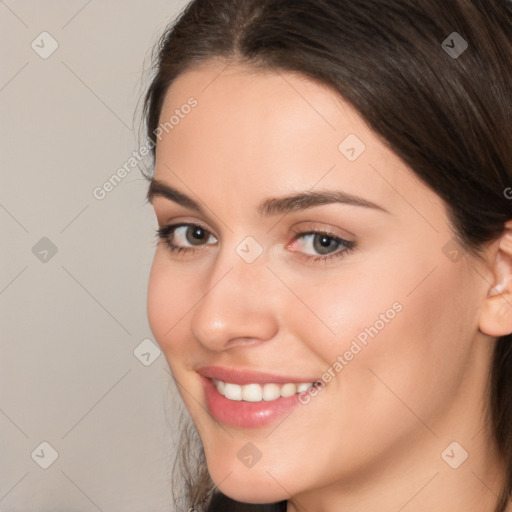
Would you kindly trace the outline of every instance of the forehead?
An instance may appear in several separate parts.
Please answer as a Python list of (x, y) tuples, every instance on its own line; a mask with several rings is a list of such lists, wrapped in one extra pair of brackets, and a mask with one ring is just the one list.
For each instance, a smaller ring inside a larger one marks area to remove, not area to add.
[[(215, 121), (218, 127), (229, 126), (226, 122), (232, 113), (237, 114), (236, 123), (239, 129), (250, 127), (256, 125), (263, 126), (269, 131), (273, 128), (288, 127), (281, 135), (294, 134), (298, 131), (307, 131), (313, 129), (326, 137), (336, 139), (344, 130), (351, 129), (358, 131), (364, 136), (369, 129), (363, 119), (333, 90), (300, 74), (281, 70), (261, 70), (238, 64), (230, 64), (217, 60), (210, 60), (181, 74), (173, 83), (167, 92), (161, 111), (160, 122), (165, 122), (173, 111), (180, 109), (192, 96), (198, 100), (198, 106), (202, 114), (197, 121)], [(217, 116), (214, 120), (210, 116)]]
[[(160, 179), (177, 184), (169, 168), (182, 177), (186, 176), (194, 188), (206, 182), (209, 189), (226, 192), (236, 190), (243, 193), (277, 195), (319, 186), (342, 189), (349, 193), (363, 195), (390, 210), (411, 213), (411, 205), (403, 197), (408, 197), (418, 204), (422, 201), (437, 201), (437, 196), (418, 181), (410, 170), (370, 128), (351, 106), (332, 90), (299, 74), (282, 71), (261, 71), (220, 61), (209, 61), (180, 75), (167, 92), (160, 116), (160, 125), (179, 115), (179, 122), (157, 142), (157, 158), (155, 174)], [(183, 108), (191, 98), (198, 103), (193, 109)]]

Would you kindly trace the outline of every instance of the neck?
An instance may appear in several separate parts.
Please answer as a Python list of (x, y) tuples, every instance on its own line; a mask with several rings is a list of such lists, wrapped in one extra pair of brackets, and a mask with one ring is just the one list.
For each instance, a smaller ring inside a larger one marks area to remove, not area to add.
[[(348, 512), (366, 512), (370, 510), (390, 511), (411, 510), (418, 512), (494, 512), (504, 481), (503, 466), (497, 455), (495, 448), (484, 442), (483, 431), (472, 439), (475, 433), (458, 436), (459, 443), (468, 453), (468, 458), (455, 470), (445, 460), (455, 466), (464, 454), (457, 444), (446, 450), (453, 441), (453, 437), (441, 436), (423, 444), (424, 450), (420, 453), (416, 452), (413, 457), (392, 460), (387, 467), (377, 465), (365, 482), (352, 480), (348, 482), (342, 481), (315, 491), (292, 497), (288, 502), (287, 512), (303, 512), (308, 509), (318, 512), (333, 512), (342, 510)], [(508, 507), (506, 512), (512, 512), (512, 508)]]

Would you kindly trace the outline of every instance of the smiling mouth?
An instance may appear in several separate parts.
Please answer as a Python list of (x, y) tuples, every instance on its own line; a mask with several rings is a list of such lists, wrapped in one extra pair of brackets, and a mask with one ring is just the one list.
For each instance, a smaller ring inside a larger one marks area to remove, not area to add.
[(242, 385), (226, 382), (213, 378), (212, 381), (219, 393), (229, 400), (236, 401), (258, 402), (265, 401), (273, 401), (281, 398), (286, 398), (305, 391), (314, 386), (315, 382), (293, 383), (283, 383), (285, 384), (271, 383), (260, 384), (258, 383), (250, 383)]
[[(302, 384), (309, 387), (314, 384), (308, 383), (288, 383), (278, 384), (274, 382), (238, 384), (221, 381), (215, 378), (208, 378), (203, 375), (202, 380), (206, 405), (209, 412), (214, 419), (223, 424), (239, 428), (257, 428), (267, 426), (287, 414), (300, 405), (300, 394), (296, 388)], [(265, 392), (265, 398), (272, 398), (266, 401), (263, 396)], [(219, 386), (222, 392), (217, 388)]]

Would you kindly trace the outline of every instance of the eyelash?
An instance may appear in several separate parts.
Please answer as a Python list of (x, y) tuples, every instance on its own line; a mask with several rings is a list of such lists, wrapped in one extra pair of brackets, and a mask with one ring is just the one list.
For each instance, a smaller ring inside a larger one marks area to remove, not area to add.
[[(342, 238), (327, 231), (314, 230), (308, 231), (295, 231), (295, 236), (292, 242), (307, 235), (323, 235), (337, 242), (344, 249), (340, 250), (339, 247), (335, 252), (325, 255), (319, 255), (317, 256), (300, 253), (307, 261), (327, 261), (333, 258), (340, 258), (354, 251), (357, 247), (357, 243), (353, 241), (349, 241)], [(181, 247), (172, 242), (170, 237), (177, 228), (185, 226), (192, 228), (200, 228), (208, 234), (212, 234), (200, 225), (191, 223), (180, 223), (163, 226), (156, 229), (156, 237), (165, 244), (170, 251), (176, 254), (188, 253), (192, 254), (203, 249), (202, 248)]]

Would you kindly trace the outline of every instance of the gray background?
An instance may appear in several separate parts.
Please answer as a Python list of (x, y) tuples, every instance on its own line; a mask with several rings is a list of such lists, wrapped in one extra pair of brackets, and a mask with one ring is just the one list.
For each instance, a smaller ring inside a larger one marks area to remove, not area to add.
[[(145, 203), (146, 182), (137, 166), (102, 200), (95, 199), (93, 190), (107, 181), (146, 141), (141, 134), (141, 97), (148, 85), (151, 50), (162, 30), (187, 2), (174, 0), (126, 1), (75, 0), (43, 1), (0, 0), (0, 162), (1, 168), (0, 211), (0, 511), (173, 511), (169, 478), (176, 434), (173, 430), (178, 404), (166, 361), (155, 345), (146, 316), (147, 283), (154, 249), (156, 221), (151, 206)], [(54, 43), (41, 32), (48, 32), (59, 46), (50, 56), (42, 57)], [(52, 461), (52, 448), (59, 455), (46, 470), (42, 466)]]

